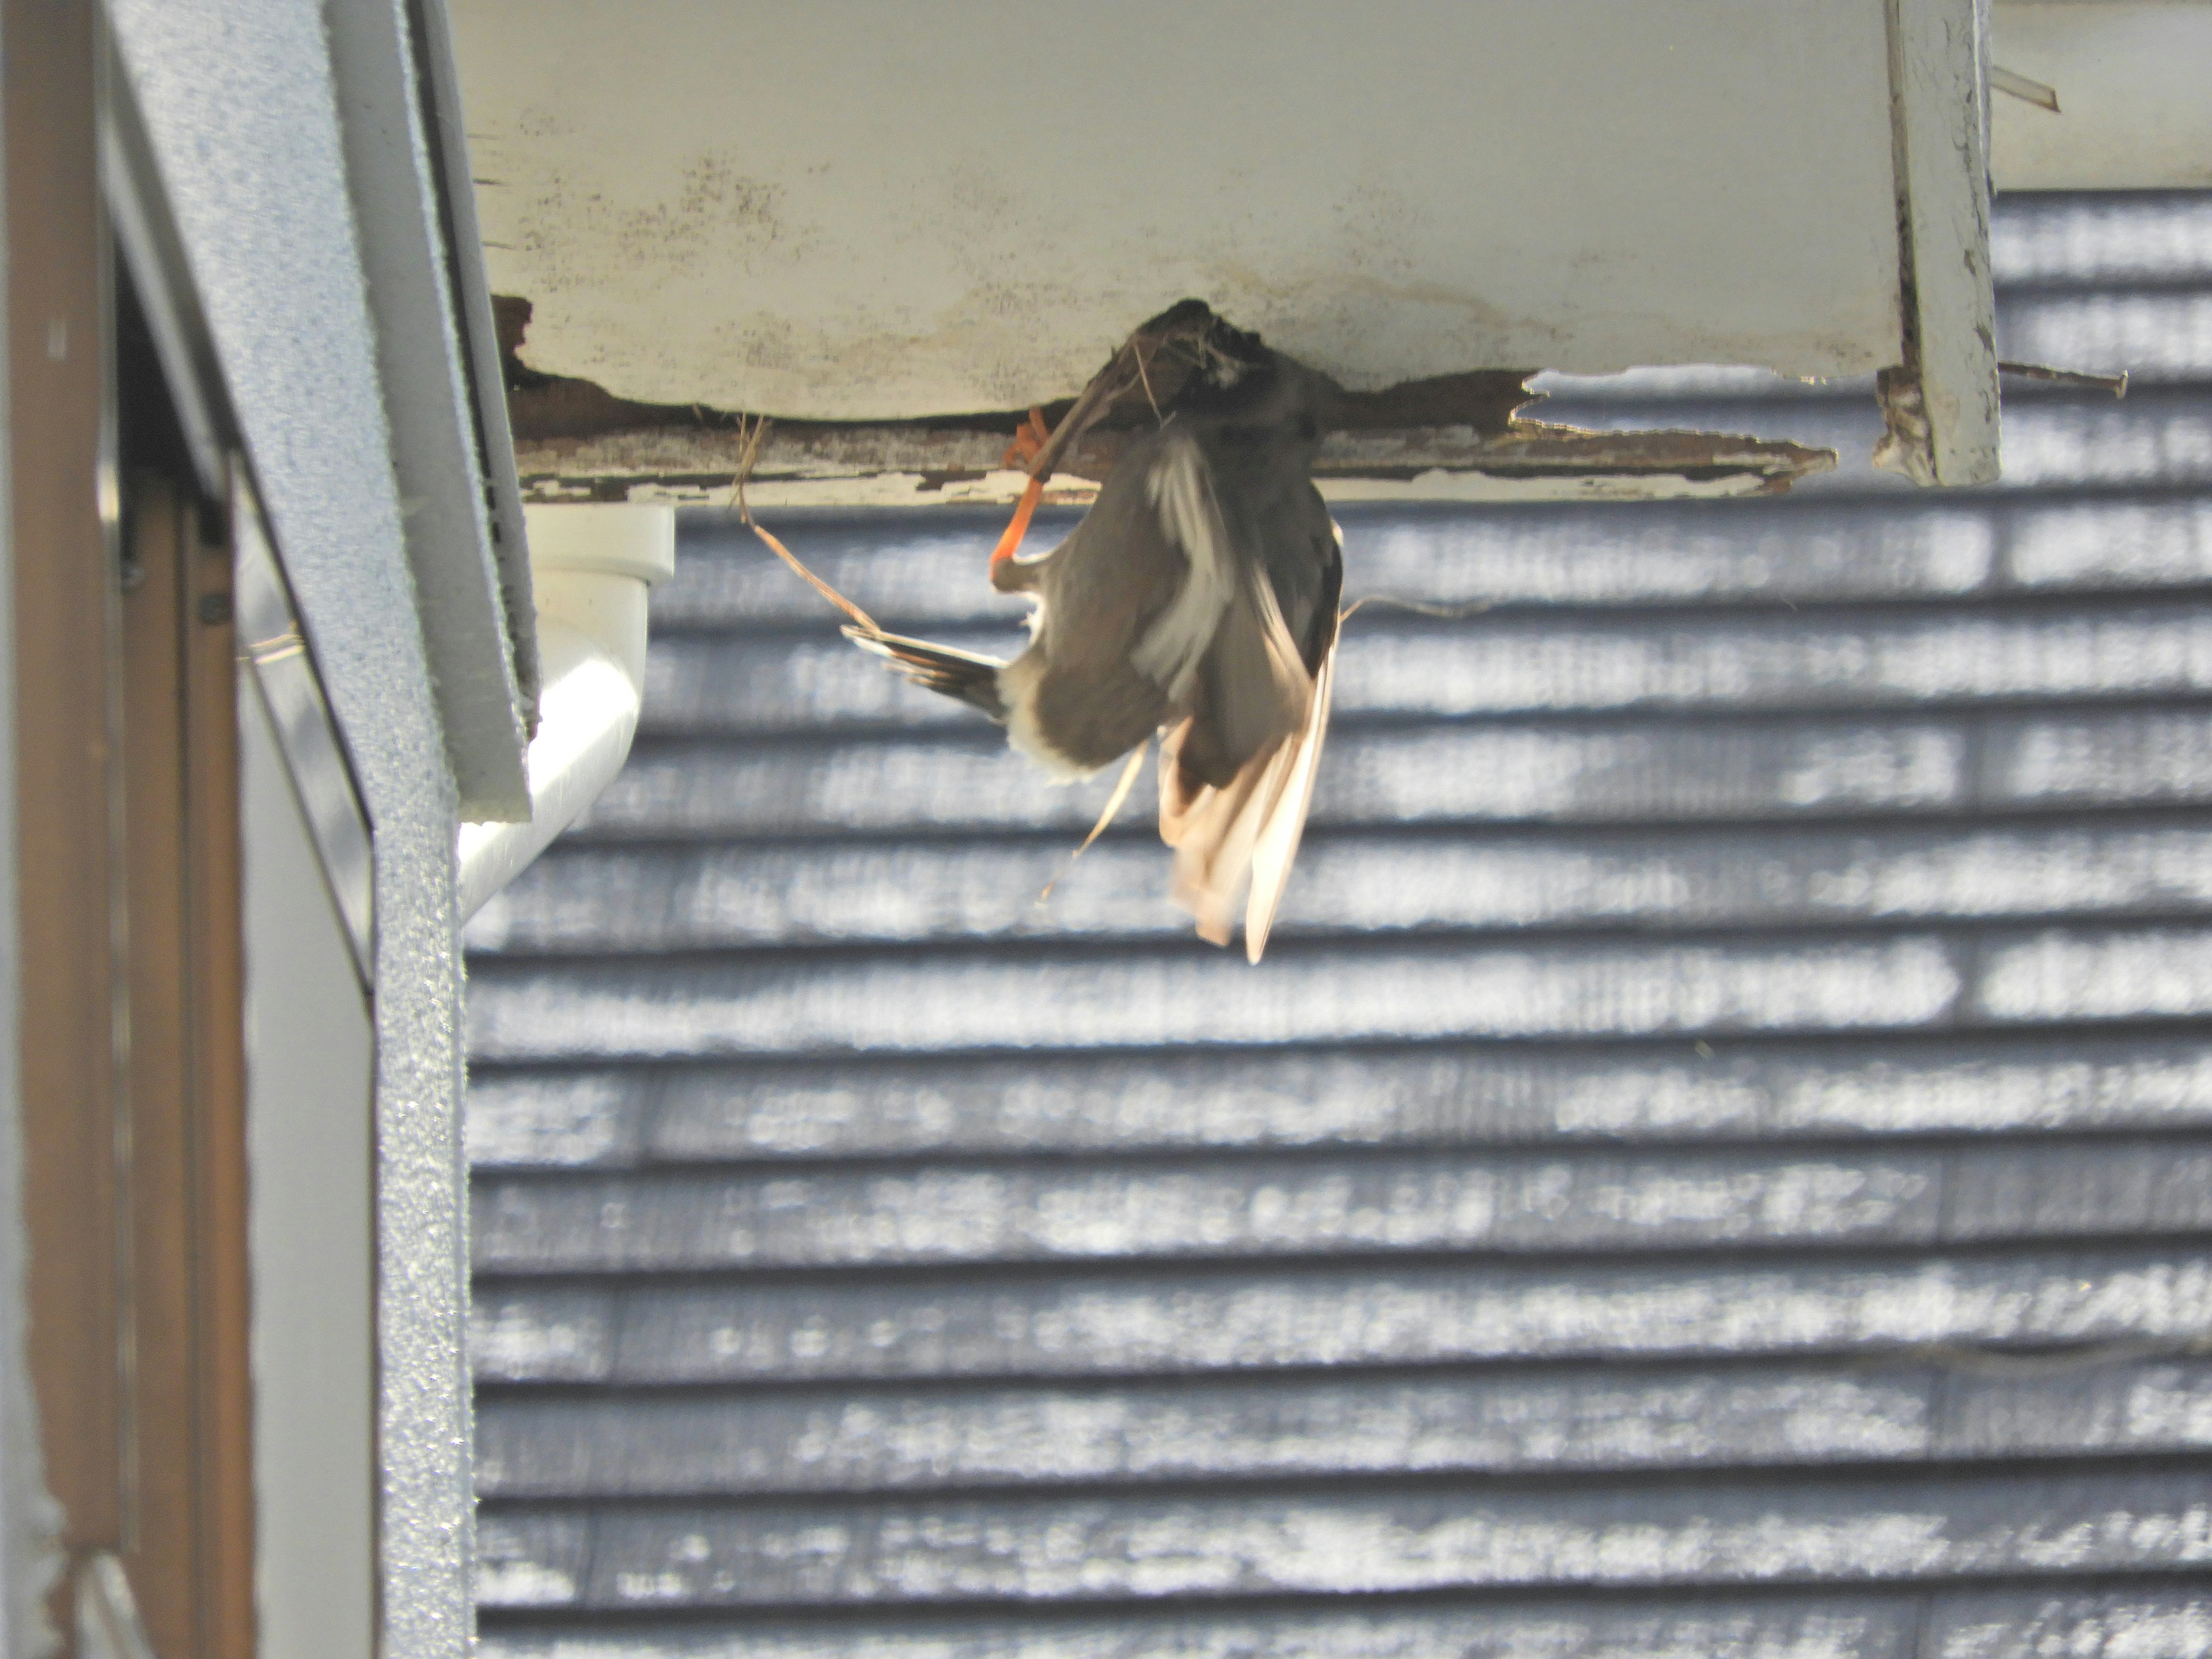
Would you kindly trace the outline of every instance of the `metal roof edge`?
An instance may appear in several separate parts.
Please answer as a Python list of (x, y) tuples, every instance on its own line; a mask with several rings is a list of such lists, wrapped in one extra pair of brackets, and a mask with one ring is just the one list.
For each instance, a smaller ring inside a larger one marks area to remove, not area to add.
[[(534, 695), (526, 697), (514, 637), (532, 618), (510, 615), (509, 593), (519, 590), (499, 556), (497, 465), (489, 441), (471, 324), (478, 310), (489, 331), (489, 295), (472, 307), (462, 280), (447, 157), (458, 136), (430, 114), (436, 93), (423, 87), (416, 10), (404, 0), (329, 8), (326, 17), (348, 179), (361, 240), (381, 385), (403, 505), (407, 554), (441, 724), (465, 819), (507, 820), (530, 812), (524, 760)], [(517, 596), (527, 604), (526, 574)]]

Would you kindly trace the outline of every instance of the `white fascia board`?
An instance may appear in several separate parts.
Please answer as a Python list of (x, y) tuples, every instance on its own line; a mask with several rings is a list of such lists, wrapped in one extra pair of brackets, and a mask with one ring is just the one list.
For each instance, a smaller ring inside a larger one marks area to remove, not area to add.
[(392, 457), (405, 509), (406, 545), (447, 750), (465, 813), (477, 818), (526, 817), (530, 807), (523, 762), (532, 708), (517, 678), (504, 584), (492, 541), (479, 409), (448, 253), (439, 164), (431, 152), (412, 21), (405, 0), (351, 0), (326, 10), (348, 177), (358, 222)]
[(1898, 264), (1887, 35), (1881, 6), (1765, 0), (1548, 0), (1242, 4), (1219, 0), (951, 0), (936, 6), (752, 0), (452, 0), (493, 287), (532, 302), (528, 362), (632, 399), (821, 420), (872, 421), (1011, 409), (1073, 395), (1133, 325), (1189, 295), (1357, 390), (1484, 368), (1603, 372), (1668, 362), (1760, 364), (1796, 376), (1863, 374), (1898, 360)]

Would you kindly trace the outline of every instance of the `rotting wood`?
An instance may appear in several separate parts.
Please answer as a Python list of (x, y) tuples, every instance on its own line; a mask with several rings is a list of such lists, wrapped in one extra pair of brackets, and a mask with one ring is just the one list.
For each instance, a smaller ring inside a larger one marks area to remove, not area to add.
[[(1774, 493), (1835, 465), (1835, 452), (1774, 440), (1685, 431), (1597, 432), (1520, 418), (1516, 411), (1540, 399), (1523, 386), (1531, 370), (1477, 371), (1346, 396), (1343, 428), (1324, 441), (1315, 477), (1330, 500), (1640, 498)], [(696, 406), (647, 404), (618, 399), (589, 381), (538, 374), (519, 356), (528, 303), (503, 296), (498, 304), (519, 467), (526, 496), (535, 502), (644, 500), (726, 506), (744, 447), (744, 415)], [(1028, 474), (1005, 464), (1007, 442), (1026, 412), (1008, 410), (874, 424), (776, 421), (756, 460), (749, 490), (757, 506), (1010, 504), (1022, 494)], [(1119, 409), (1061, 459), (1047, 503), (1087, 504), (1144, 410)], [(1055, 425), (1071, 403), (1045, 406)]]

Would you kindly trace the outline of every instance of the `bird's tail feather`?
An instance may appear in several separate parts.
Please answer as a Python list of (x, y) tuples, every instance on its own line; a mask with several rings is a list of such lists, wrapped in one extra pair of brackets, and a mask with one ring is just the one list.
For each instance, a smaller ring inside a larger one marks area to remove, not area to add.
[(911, 682), (974, 707), (1002, 725), (1009, 714), (1000, 689), (999, 674), (1006, 665), (1002, 660), (904, 636), (849, 627), (842, 631), (861, 648), (884, 659)]

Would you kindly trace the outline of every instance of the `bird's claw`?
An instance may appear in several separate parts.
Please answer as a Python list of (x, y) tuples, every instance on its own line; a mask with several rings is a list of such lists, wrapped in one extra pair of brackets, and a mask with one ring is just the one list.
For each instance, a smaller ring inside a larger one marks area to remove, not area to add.
[(1005, 453), (1001, 465), (1006, 469), (1028, 471), (1051, 435), (1041, 409), (1033, 407), (1024, 423), (1017, 429)]

